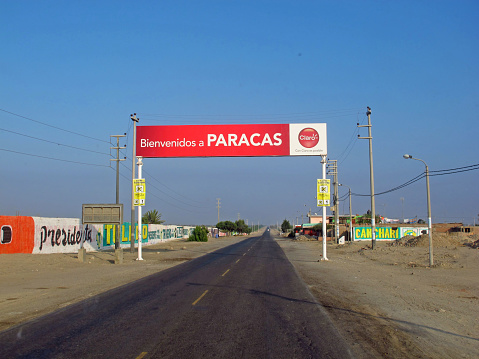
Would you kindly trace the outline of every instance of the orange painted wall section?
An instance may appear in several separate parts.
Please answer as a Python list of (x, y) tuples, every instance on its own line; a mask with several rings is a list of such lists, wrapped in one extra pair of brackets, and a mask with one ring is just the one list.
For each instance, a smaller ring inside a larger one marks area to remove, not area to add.
[(23, 253), (32, 253), (34, 247), (35, 227), (33, 218), (25, 216), (0, 216), (0, 227), (7, 226), (11, 227), (12, 233), (11, 243), (0, 243), (0, 254)]

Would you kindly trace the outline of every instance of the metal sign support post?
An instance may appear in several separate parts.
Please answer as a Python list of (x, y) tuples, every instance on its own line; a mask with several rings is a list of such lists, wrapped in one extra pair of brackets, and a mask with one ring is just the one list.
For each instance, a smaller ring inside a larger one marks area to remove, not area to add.
[[(323, 251), (321, 260), (328, 260), (327, 256), (326, 243), (327, 228), (326, 223), (326, 206), (323, 206), (322, 211), (322, 227), (323, 245), (322, 243)], [(326, 179), (326, 165), (327, 159), (326, 161), (326, 156), (321, 156), (322, 158), (322, 162), (321, 160), (322, 166), (322, 179)]]
[(349, 205), (350, 223), (350, 242), (353, 242), (353, 236), (352, 215), (352, 211), (351, 188), (349, 188)]
[[(130, 115), (130, 117), (133, 122), (133, 135), (132, 158), (132, 182), (135, 178), (135, 169), (136, 147), (136, 126), (139, 119), (138, 117), (137, 119), (136, 114)], [(134, 225), (135, 213), (134, 196), (134, 192), (132, 187), (131, 212), (130, 237), (130, 252), (133, 253), (134, 251), (135, 236)]]
[[(142, 205), (138, 206), (138, 256), (137, 260), (143, 260), (142, 255)], [(142, 161), (142, 157), (137, 157), (138, 173), (138, 179), (142, 179), (142, 165), (143, 165)]]

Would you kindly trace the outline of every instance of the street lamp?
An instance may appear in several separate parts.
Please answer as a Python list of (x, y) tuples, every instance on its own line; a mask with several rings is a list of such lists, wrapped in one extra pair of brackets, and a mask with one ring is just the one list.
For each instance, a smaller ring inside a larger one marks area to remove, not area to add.
[(353, 237), (352, 220), (352, 213), (351, 196), (351, 189), (349, 186), (341, 184), (338, 184), (338, 186), (343, 186), (348, 187), (349, 191), (349, 205), (350, 223), (350, 240), (351, 242), (353, 241)]
[(426, 176), (427, 196), (427, 203), (428, 221), (429, 243), (429, 265), (433, 267), (433, 253), (432, 232), (432, 221), (431, 214), (430, 193), (429, 176), (429, 172), (428, 167), (425, 161), (422, 160), (417, 158), (414, 158), (410, 155), (406, 154), (402, 156), (406, 159), (411, 159), (420, 161), (424, 163), (425, 167)]

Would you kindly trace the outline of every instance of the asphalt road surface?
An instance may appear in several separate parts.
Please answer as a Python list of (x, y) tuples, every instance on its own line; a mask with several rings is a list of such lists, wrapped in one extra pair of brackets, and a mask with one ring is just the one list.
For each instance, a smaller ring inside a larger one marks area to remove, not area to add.
[(0, 358), (244, 358), (347, 358), (352, 357), (346, 344), (332, 324), (325, 311), (314, 299), (279, 246), (267, 231), (260, 237), (252, 237), (238, 243), (65, 308), (49, 315), (0, 333)]

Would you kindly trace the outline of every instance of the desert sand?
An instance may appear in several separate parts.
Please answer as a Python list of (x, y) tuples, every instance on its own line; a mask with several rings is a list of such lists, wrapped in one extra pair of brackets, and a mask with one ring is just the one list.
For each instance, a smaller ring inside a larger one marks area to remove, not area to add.
[[(478, 236), (452, 235), (434, 235), (434, 266), (429, 268), (427, 238), (408, 238), (394, 242), (378, 242), (375, 249), (371, 250), (369, 242), (358, 242), (342, 245), (327, 243), (327, 261), (321, 260), (322, 242), (301, 237), (297, 241), (281, 237), (275, 232), (276, 240), (316, 298), (324, 307), (358, 358), (479, 358), (479, 250), (473, 246)], [(137, 254), (124, 250), (124, 264), (114, 264), (114, 253), (110, 251), (87, 253), (87, 263), (81, 263), (75, 254), (54, 254), (44, 255), (22, 254), (0, 254), (0, 330), (4, 330), (100, 293), (197, 257), (244, 239), (244, 237), (210, 239), (206, 244), (179, 240), (143, 248), (143, 261), (136, 261)]]

